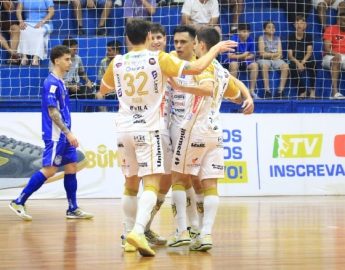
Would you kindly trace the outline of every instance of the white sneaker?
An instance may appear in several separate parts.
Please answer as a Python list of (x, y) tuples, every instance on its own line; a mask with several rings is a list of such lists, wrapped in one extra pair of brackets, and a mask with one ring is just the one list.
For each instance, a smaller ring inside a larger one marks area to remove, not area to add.
[(345, 99), (345, 96), (338, 92), (332, 97), (330, 98), (332, 99)]
[(24, 205), (16, 204), (15, 201), (13, 201), (9, 204), (9, 208), (15, 213), (22, 219), (26, 221), (31, 221), (32, 219), (32, 217), (26, 213), (26, 207)]
[(122, 0), (115, 0), (114, 5), (114, 7), (121, 7), (122, 5)]

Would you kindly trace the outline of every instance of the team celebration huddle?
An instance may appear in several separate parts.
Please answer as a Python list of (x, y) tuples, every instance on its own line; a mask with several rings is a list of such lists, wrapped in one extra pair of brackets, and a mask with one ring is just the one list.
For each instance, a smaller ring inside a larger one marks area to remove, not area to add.
[[(138, 252), (143, 256), (155, 256), (154, 245), (165, 245), (172, 247), (187, 245), (191, 251), (206, 251), (212, 248), (212, 229), (216, 216), (219, 200), (217, 189), (217, 180), (224, 177), (223, 134), (220, 118), (220, 108), (223, 98), (242, 105), (243, 114), (251, 114), (254, 109), (253, 101), (247, 88), (242, 82), (229, 74), (216, 59), (220, 53), (233, 51), (237, 44), (233, 41), (220, 41), (220, 34), (216, 29), (209, 27), (195, 28), (185, 25), (176, 27), (173, 38), (175, 50), (166, 54), (166, 35), (163, 26), (139, 19), (131, 19), (126, 23), (126, 37), (128, 53), (116, 56), (109, 65), (103, 77), (100, 87), (100, 96), (115, 91), (119, 102), (119, 110), (115, 115), (119, 163), (126, 180), (122, 200), (124, 231), (122, 239), (124, 252)], [(62, 79), (72, 64), (69, 48), (62, 46), (55, 46), (51, 52), (51, 60), (54, 68), (44, 83), (42, 97), (42, 128), (45, 147), (43, 154), (43, 168), (32, 176), (20, 195), (10, 203), (10, 208), (25, 221), (33, 218), (26, 212), (25, 203), (27, 199), (58, 171), (58, 167), (65, 166), (64, 183), (69, 206), (66, 213), (66, 218), (77, 219), (91, 219), (93, 215), (79, 208), (76, 200), (77, 184), (76, 171), (78, 139), (71, 133), (71, 119), (68, 107), (68, 93)], [(168, 240), (150, 229), (151, 224), (171, 188), (172, 211), (175, 221), (176, 231)], [(139, 199), (137, 197), (141, 181), (143, 189)]]

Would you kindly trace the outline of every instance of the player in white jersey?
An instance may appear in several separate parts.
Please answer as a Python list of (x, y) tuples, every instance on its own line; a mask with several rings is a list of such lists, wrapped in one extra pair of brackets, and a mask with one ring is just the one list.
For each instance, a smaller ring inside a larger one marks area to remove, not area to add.
[[(189, 244), (191, 240), (191, 237), (196, 237), (199, 232), (199, 221), (198, 214), (201, 218), (203, 214), (202, 212), (203, 194), (200, 182), (197, 178), (193, 181), (194, 190), (193, 188), (190, 175), (182, 175), (181, 173), (180, 177), (184, 177), (184, 181), (188, 183), (186, 187), (186, 193), (187, 197), (186, 204), (186, 213), (189, 223), (188, 232), (187, 232), (179, 237), (172, 236), (168, 241), (168, 245), (172, 247), (176, 247)], [(192, 99), (193, 95), (188, 93), (184, 93), (180, 91), (176, 91), (170, 87), (171, 110), (170, 129), (170, 135), (172, 140), (173, 150), (176, 146), (180, 127), (184, 118), (185, 114)], [(175, 51), (170, 53), (176, 55), (181, 59), (189, 61), (195, 61), (196, 57), (194, 53), (194, 47), (195, 43), (196, 31), (192, 26), (177, 26), (174, 31), (174, 43)], [(181, 85), (197, 85), (193, 75), (187, 75), (176, 78)], [(172, 200), (172, 205), (174, 216), (176, 213), (175, 209), (175, 204)], [(198, 212), (196, 205), (199, 205)]]
[[(180, 130), (178, 141), (175, 149), (172, 167), (173, 175), (173, 184), (172, 199), (176, 204), (177, 238), (183, 236), (186, 225), (185, 208), (186, 193), (185, 192), (186, 184), (180, 176), (182, 174), (198, 175), (201, 180), (204, 192), (204, 217), (200, 236), (190, 247), (191, 250), (197, 250), (204, 251), (212, 248), (211, 232), (219, 202), (217, 191), (217, 178), (223, 178), (224, 174), (223, 144), (221, 122), (220, 124), (219, 113), (220, 105), (225, 92), (227, 97), (237, 100), (241, 98), (241, 89), (235, 83), (234, 77), (230, 79), (230, 74), (221, 65), (218, 61), (214, 60), (210, 66), (200, 76), (195, 76), (198, 83), (196, 86), (183, 86), (171, 79), (171, 83), (174, 88), (183, 91), (191, 92), (199, 94), (194, 96), (189, 110), (186, 114)], [(196, 46), (196, 53), (199, 57), (206, 53), (211, 46), (219, 41), (220, 37), (218, 32), (212, 28), (204, 28), (197, 31)], [(246, 99), (244, 106), (244, 113), (252, 112), (253, 106), (253, 102), (247, 89)]]
[(139, 202), (135, 225), (133, 229), (127, 236), (127, 242), (137, 248), (141, 255), (154, 257), (155, 253), (148, 244), (144, 234), (145, 227), (149, 221), (151, 212), (156, 203), (159, 186), (160, 174), (164, 173), (164, 162), (162, 152), (161, 130), (164, 125), (161, 107), (164, 94), (164, 87), (166, 80), (166, 76), (176, 77), (182, 74), (199, 74), (211, 63), (218, 53), (231, 50), (238, 43), (229, 41), (220, 42), (215, 46), (204, 56), (192, 63), (180, 60), (162, 51), (152, 51), (148, 50), (151, 40), (150, 23), (140, 19), (133, 19), (126, 24), (126, 35), (134, 47), (128, 54), (116, 56), (109, 66), (103, 77), (100, 89), (101, 93), (105, 94), (115, 89), (119, 100), (119, 111), (116, 118), (118, 149), (123, 173), (128, 177), (136, 176), (142, 177), (144, 184), (144, 189)]

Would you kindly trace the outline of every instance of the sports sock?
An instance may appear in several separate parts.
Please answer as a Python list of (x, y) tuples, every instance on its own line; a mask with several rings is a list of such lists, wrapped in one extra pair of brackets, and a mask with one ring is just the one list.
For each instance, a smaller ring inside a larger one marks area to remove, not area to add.
[(76, 174), (65, 174), (64, 179), (64, 186), (66, 193), (67, 198), (69, 207), (68, 209), (69, 211), (73, 211), (78, 208), (76, 196), (77, 188), (77, 181)]
[(195, 193), (193, 187), (192, 187), (186, 190), (186, 197), (187, 195), (186, 202), (186, 212), (190, 226), (195, 229), (199, 228), (198, 214), (197, 213), (196, 202)]
[(133, 231), (139, 234), (143, 234), (146, 226), (150, 219), (151, 213), (152, 210), (156, 203), (157, 199), (157, 194), (154, 190), (155, 190), (155, 188), (150, 186), (145, 186), (142, 194), (139, 200), (139, 205), (137, 213), (136, 222)]
[(200, 194), (195, 194), (197, 210), (199, 222), (199, 229), (201, 229), (203, 224), (204, 210), (204, 194), (202, 193)]
[(210, 188), (204, 192), (205, 197), (204, 198), (204, 213), (203, 226), (201, 232), (201, 236), (203, 236), (207, 234), (211, 234), (217, 211), (219, 203), (219, 197), (216, 188)]
[(15, 203), (18, 204), (24, 205), (28, 198), (36, 191), (41, 187), (46, 180), (47, 179), (41, 171), (38, 171), (34, 173), (30, 179), (27, 185), (23, 190), (19, 197), (15, 200)]
[(137, 205), (138, 201), (137, 196), (137, 191), (135, 191), (125, 188), (125, 190), (121, 200), (122, 207), (124, 218), (124, 233), (125, 235), (131, 231), (133, 229), (137, 212)]
[(157, 198), (156, 204), (151, 212), (151, 216), (149, 221), (147, 225), (146, 226), (145, 231), (151, 230), (150, 229), (151, 225), (155, 216), (160, 209), (162, 204), (164, 203), (166, 194), (165, 196), (165, 194), (158, 193)]
[(187, 229), (186, 220), (186, 206), (187, 202), (186, 195), (185, 187), (181, 185), (177, 184), (173, 184), (175, 185), (172, 185), (172, 204), (173, 212), (177, 225), (178, 232), (181, 233)]

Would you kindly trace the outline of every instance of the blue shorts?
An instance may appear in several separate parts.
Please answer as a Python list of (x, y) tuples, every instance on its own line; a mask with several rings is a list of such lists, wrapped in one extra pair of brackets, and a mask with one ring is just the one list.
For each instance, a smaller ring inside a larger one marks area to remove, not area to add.
[[(94, 1), (97, 6), (101, 6), (104, 7), (106, 2), (108, 1), (106, 0), (96, 0)], [(81, 0), (81, 4), (84, 8), (85, 6), (86, 8), (87, 0)]]
[(45, 146), (45, 148), (43, 152), (43, 159), (42, 163), (43, 167), (52, 166), (59, 167), (68, 164), (77, 162), (77, 152), (75, 147), (71, 145), (68, 141), (60, 141), (44, 140)]

